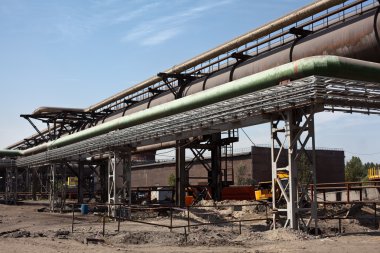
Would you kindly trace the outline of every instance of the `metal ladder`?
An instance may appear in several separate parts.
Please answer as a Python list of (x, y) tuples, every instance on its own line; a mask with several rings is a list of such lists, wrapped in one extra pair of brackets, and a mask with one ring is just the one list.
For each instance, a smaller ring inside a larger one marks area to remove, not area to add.
[(222, 169), (223, 175), (222, 181), (224, 186), (233, 185), (234, 183), (234, 156), (233, 152), (234, 146), (234, 142), (237, 142), (239, 139), (239, 134), (238, 129), (234, 129), (223, 132), (222, 131), (223, 155), (224, 157)]

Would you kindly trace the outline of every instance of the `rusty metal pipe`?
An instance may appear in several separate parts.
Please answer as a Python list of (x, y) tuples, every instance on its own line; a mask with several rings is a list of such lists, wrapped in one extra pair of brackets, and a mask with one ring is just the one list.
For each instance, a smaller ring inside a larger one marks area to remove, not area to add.
[[(199, 79), (191, 83), (184, 91), (184, 96), (191, 95), (203, 90), (207, 89), (253, 74), (257, 73), (276, 66), (287, 63), (291, 60), (295, 60), (314, 55), (325, 55), (329, 54), (376, 62), (380, 62), (380, 49), (378, 39), (379, 28), (380, 23), (378, 19), (376, 21), (376, 12), (372, 11), (344, 23), (329, 28), (298, 40), (296, 44), (286, 44), (249, 60), (240, 64), (235, 68), (229, 67), (213, 74), (212, 77)], [(149, 108), (174, 100), (174, 95), (168, 92), (151, 99), (149, 102), (145, 101), (135, 105), (126, 111), (126, 115)], [(258, 31), (262, 31), (266, 26), (269, 30), (269, 23), (260, 28), (231, 41), (240, 41), (239, 38), (243, 40), (250, 34), (253, 36)], [(127, 90), (117, 94), (106, 101), (110, 101), (118, 96), (124, 96), (131, 91), (135, 92), (135, 86)], [(123, 116), (123, 113), (115, 113), (104, 120), (109, 121)], [(294, 12), (304, 14), (307, 9), (312, 7), (313, 4)], [(286, 18), (280, 18), (272, 23), (277, 24), (282, 20), (283, 23)], [(12, 149), (23, 142), (19, 142), (8, 147)], [(222, 47), (218, 47), (208, 52), (212, 52)], [(140, 84), (148, 84), (150, 79)], [(320, 1), (319, 4), (323, 2), (328, 2), (332, 5), (331, 1)], [(85, 110), (89, 110), (96, 107), (92, 106)], [(334, 4), (337, 4), (344, 1), (339, 1)], [(197, 59), (201, 56), (199, 56), (192, 59)], [(320, 4), (318, 8), (322, 8)], [(194, 62), (192, 60), (187, 62)], [(178, 65), (181, 66), (186, 63)], [(104, 102), (103, 100), (99, 105)]]
[[(289, 25), (318, 13), (329, 8), (345, 2), (347, 0), (322, 0), (320, 1), (314, 2), (304, 7), (290, 13), (282, 17), (264, 25), (254, 30), (240, 36), (232, 40), (180, 64), (168, 69), (162, 72), (169, 73), (180, 73), (189, 68), (196, 66), (201, 63), (211, 59), (229, 51), (237, 48), (249, 42), (276, 31)], [(116, 94), (102, 101), (87, 108), (86, 111), (94, 111), (106, 105), (133, 93), (148, 87), (162, 80), (159, 76), (154, 76), (134, 86)]]
[[(334, 26), (301, 39), (293, 46), (289, 44), (284, 45), (239, 64), (236, 68), (229, 67), (213, 74), (212, 76), (199, 79), (189, 84), (184, 91), (184, 96), (186, 96), (224, 84), (231, 80), (235, 80), (287, 63), (292, 59), (293, 61), (307, 57), (317, 55), (335, 55), (369, 61), (376, 62), (380, 62), (380, 47), (375, 33), (379, 33), (380, 21), (378, 18), (375, 24), (376, 11), (374, 10), (341, 24)], [(171, 101), (175, 99), (173, 93), (167, 92), (155, 97), (149, 101), (145, 101), (135, 105), (126, 111), (126, 115), (162, 104)], [(109, 121), (121, 117), (123, 113), (119, 112), (110, 116), (104, 121)]]
[[(380, 81), (380, 64), (334, 56), (316, 56), (298, 60), (292, 63), (285, 64), (268, 70), (233, 81), (217, 87), (172, 101), (146, 110), (140, 111), (82, 131), (61, 138), (26, 150), (20, 151), (22, 155), (26, 156), (69, 145), (75, 143), (116, 130), (130, 127), (191, 110), (256, 91), (277, 85), (280, 81), (291, 79), (298, 79), (307, 76), (318, 75), (374, 82)], [(0, 156), (9, 154), (9, 150), (0, 150)]]
[(40, 107), (33, 111), (32, 115), (47, 113), (53, 113), (65, 111), (81, 112), (85, 112), (85, 109), (81, 108), (74, 108), (56, 107), (49, 107), (43, 106), (45, 107)]

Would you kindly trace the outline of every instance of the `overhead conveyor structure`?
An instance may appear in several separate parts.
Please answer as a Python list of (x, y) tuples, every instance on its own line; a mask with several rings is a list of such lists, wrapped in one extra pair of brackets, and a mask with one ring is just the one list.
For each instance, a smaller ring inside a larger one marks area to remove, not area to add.
[[(176, 203), (183, 207), (185, 199), (185, 188), (188, 184), (189, 176), (185, 169), (185, 150), (192, 147), (194, 138), (202, 137), (206, 144), (197, 143), (197, 147), (201, 146), (211, 151), (213, 161), (208, 181), (216, 200), (219, 196), (223, 175), (220, 165), (222, 139), (220, 133), (243, 127), (265, 123), (271, 123), (272, 151), (272, 185), (280, 184), (277, 175), (277, 170), (286, 170), (290, 173), (288, 185), (281, 185), (281, 191), (273, 196), (274, 222), (281, 214), (286, 216), (286, 226), (293, 228), (317, 226), (316, 203), (307, 193), (309, 183), (316, 184), (314, 114), (323, 111), (341, 111), (353, 113), (380, 114), (380, 63), (379, 19), (379, 5), (377, 1), (340, 1), (322, 0), (314, 3), (170, 69), (86, 109), (41, 107), (29, 115), (22, 115), (27, 119), (42, 119), (48, 122), (47, 130), (37, 130), (37, 134), (0, 151), (1, 157), (16, 158), (16, 168), (31, 168), (48, 166), (53, 176), (57, 168), (75, 163), (79, 167), (97, 157), (101, 160), (108, 160), (108, 202), (114, 205), (126, 200), (131, 201), (131, 155), (140, 148), (165, 143), (176, 143)], [(305, 153), (310, 165), (310, 180), (305, 186), (297, 183), (297, 161)], [(278, 167), (278, 158), (282, 152), (287, 152), (288, 164), (285, 168)], [(123, 181), (116, 183), (116, 166), (121, 163)], [(311, 155), (305, 151), (307, 146), (312, 148)], [(110, 208), (110, 213), (115, 213), (115, 209)]]

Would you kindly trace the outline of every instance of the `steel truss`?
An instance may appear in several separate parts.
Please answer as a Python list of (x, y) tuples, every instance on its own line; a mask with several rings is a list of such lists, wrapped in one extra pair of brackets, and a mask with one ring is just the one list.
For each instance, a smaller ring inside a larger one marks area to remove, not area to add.
[[(223, 144), (223, 141), (227, 143), (231, 141), (231, 139), (221, 139), (221, 133), (217, 133), (209, 136), (206, 142), (202, 143), (199, 141), (190, 142), (188, 143), (184, 140), (177, 142), (176, 153), (176, 185), (177, 193), (176, 204), (179, 206), (185, 206), (185, 189), (194, 185), (191, 180), (203, 180), (211, 190), (213, 199), (220, 200), (221, 194), (222, 182), (221, 157), (221, 148)], [(199, 162), (206, 171), (206, 176), (200, 177), (196, 177), (190, 176), (190, 170), (196, 162)], [(189, 149), (193, 155), (192, 159), (186, 163), (185, 157), (186, 149)], [(210, 161), (205, 160), (204, 154), (206, 151), (210, 151), (211, 155)]]
[[(48, 179), (49, 201), (49, 208), (52, 213), (57, 211), (61, 212), (64, 210), (66, 202), (67, 185), (66, 182), (67, 177), (66, 168), (65, 164), (61, 163), (52, 163), (47, 167), (48, 171)], [(78, 193), (80, 193), (80, 184), (78, 184)], [(80, 177), (78, 177), (78, 182), (80, 181)], [(78, 202), (82, 203), (81, 202), (78, 197)], [(33, 179), (37, 181), (37, 178)]]
[(119, 204), (126, 204), (131, 205), (131, 152), (129, 148), (125, 152), (117, 151), (110, 152), (108, 163), (108, 215), (116, 218), (116, 211)]
[[(57, 139), (66, 134), (71, 134), (79, 131), (83, 129), (87, 126), (94, 126), (100, 120), (107, 116), (110, 113), (102, 112), (104, 113), (86, 112), (79, 112), (75, 110), (65, 109), (61, 110), (47, 113), (48, 112), (41, 113), (25, 114), (19, 115), (26, 119), (32, 126), (38, 134), (24, 140), (24, 143), (21, 147), (21, 149), (28, 148), (38, 145), (45, 142)], [(41, 121), (41, 123), (47, 123), (47, 129), (42, 131), (33, 123), (32, 119)]]
[[(315, 143), (314, 120), (314, 110), (307, 112), (301, 109), (295, 109), (279, 113), (281, 114), (274, 116), (275, 120), (271, 120), (271, 136), (272, 142), (271, 149), (272, 171), (272, 186), (273, 192), (272, 196), (273, 208), (273, 224), (275, 228), (280, 215), (286, 215), (286, 221), (283, 227), (289, 227), (295, 229), (305, 228), (309, 230), (313, 219), (315, 231), (317, 231), (317, 201), (315, 197), (313, 201), (308, 194), (309, 184), (316, 185), (316, 166)], [(287, 153), (287, 164), (284, 168), (279, 166), (279, 159), (282, 153)], [(310, 145), (312, 148), (306, 151), (306, 145)], [(288, 178), (284, 177), (284, 171), (288, 174)], [(305, 222), (305, 217), (310, 217), (309, 220)]]
[(17, 188), (18, 182), (17, 177), (18, 179), (18, 168), (12, 165), (11, 166), (6, 168), (5, 188), (5, 199), (6, 203), (15, 204), (17, 203), (17, 198), (18, 200), (17, 194), (18, 190)]
[(42, 165), (53, 161), (57, 161), (68, 158), (72, 159), (80, 155), (87, 156), (117, 147), (128, 145), (132, 147), (147, 145), (162, 142), (189, 138), (190, 137), (204, 135), (247, 126), (270, 122), (272, 114), (300, 108), (306, 108), (313, 107), (315, 113), (323, 110), (332, 111), (356, 112), (370, 114), (380, 114), (380, 85), (376, 83), (369, 83), (360, 81), (316, 76), (311, 76), (284, 84), (206, 106), (185, 112), (113, 132), (96, 137), (74, 144), (18, 159), (16, 163), (18, 167)]
[[(61, 124), (62, 120), (66, 121), (67, 115), (71, 117), (73, 112), (67, 110), (57, 113), (37, 115), (21, 115), (29, 121), (38, 133), (13, 146), (12, 148), (25, 149), (53, 139), (58, 135), (80, 130), (83, 125), (92, 125), (114, 112), (122, 110), (125, 112), (129, 107), (137, 102), (147, 101), (164, 92), (172, 92), (177, 93), (177, 89), (181, 91), (181, 86), (192, 78), (208, 77), (221, 70), (230, 67), (235, 68), (241, 63), (247, 60), (288, 44), (292, 49), (300, 37), (304, 37), (308, 34), (318, 32), (330, 27), (347, 21), (356, 16), (359, 16), (378, 7), (377, 1), (361, 0), (356, 1), (351, 1), (323, 10), (319, 14), (299, 20), (293, 24), (282, 27), (264, 34), (256, 40), (241, 42), (229, 50), (222, 51), (217, 55), (212, 56), (194, 64), (190, 64), (185, 68), (180, 71), (175, 71), (172, 73), (160, 73), (158, 79), (145, 88), (139, 89), (132, 93), (109, 101), (90, 113), (79, 113), (85, 121), (79, 120), (74, 124)], [(42, 119), (50, 121), (53, 125), (53, 129), (47, 129), (42, 132), (39, 131), (31, 121), (32, 118)], [(150, 82), (149, 80), (156, 77), (153, 77), (144, 82)]]

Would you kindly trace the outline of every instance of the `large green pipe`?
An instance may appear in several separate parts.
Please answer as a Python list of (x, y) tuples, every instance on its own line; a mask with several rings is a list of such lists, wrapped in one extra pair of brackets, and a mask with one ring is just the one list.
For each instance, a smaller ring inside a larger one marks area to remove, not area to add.
[(0, 150), (0, 157), (14, 157), (21, 156), (23, 155), (23, 151), (19, 150), (15, 150), (3, 149), (4, 150)]
[[(255, 40), (281, 29), (291, 25), (301, 20), (312, 16), (320, 12), (347, 1), (348, 0), (318, 0), (320, 1), (315, 1), (305, 6), (271, 22), (264, 25), (254, 30), (242, 35), (219, 46), (201, 54), (189, 60), (164, 71), (164, 73), (180, 73), (190, 68), (214, 58), (222, 54), (240, 47), (247, 43)], [(161, 77), (154, 76), (146, 80), (112, 96), (86, 109), (86, 111), (93, 111), (135, 92), (139, 91), (161, 81)]]
[[(289, 63), (249, 76), (179, 99), (122, 117), (110, 121), (102, 124), (61, 138), (23, 151), (16, 151), (23, 155), (29, 155), (64, 146), (106, 133), (115, 130), (129, 127), (183, 112), (242, 95), (277, 85), (284, 80), (292, 79), (293, 80), (312, 75), (317, 75), (357, 80), (373, 82), (380, 82), (380, 64), (336, 56), (315, 56), (306, 58)], [(0, 156), (12, 154), (13, 150), (0, 150)]]

